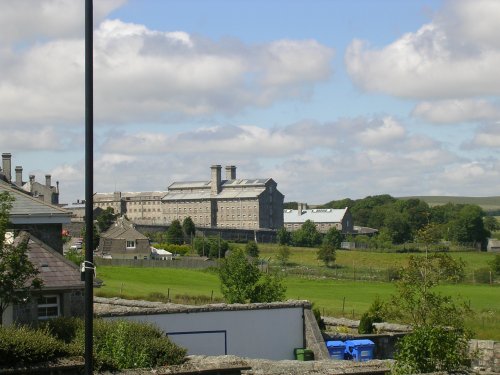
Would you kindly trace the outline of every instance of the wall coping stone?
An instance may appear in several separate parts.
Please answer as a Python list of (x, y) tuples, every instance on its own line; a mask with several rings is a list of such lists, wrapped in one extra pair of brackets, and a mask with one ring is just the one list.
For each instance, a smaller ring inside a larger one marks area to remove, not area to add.
[(94, 313), (99, 317), (123, 316), (132, 315), (174, 314), (179, 313), (215, 312), (226, 311), (237, 311), (260, 310), (291, 308), (295, 308), (300, 307), (306, 309), (311, 309), (311, 302), (304, 300), (290, 300), (282, 302), (244, 304), (228, 304), (222, 303), (202, 305), (186, 305), (170, 303), (142, 301), (143, 300), (129, 300), (118, 298), (112, 298), (94, 297)]

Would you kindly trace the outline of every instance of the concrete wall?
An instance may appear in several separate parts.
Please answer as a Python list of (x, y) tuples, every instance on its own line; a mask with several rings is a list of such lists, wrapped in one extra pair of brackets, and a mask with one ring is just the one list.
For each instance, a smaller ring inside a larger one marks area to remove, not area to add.
[[(213, 355), (234, 355), (252, 358), (260, 358), (277, 360), (294, 359), (294, 348), (303, 348), (305, 343), (304, 329), (303, 306), (298, 307), (244, 310), (191, 312), (125, 316), (118, 317), (121, 319), (128, 319), (138, 321), (151, 322), (159, 326), (169, 337), (174, 342), (188, 349), (188, 354)], [(116, 317), (106, 317), (106, 319), (119, 319)]]

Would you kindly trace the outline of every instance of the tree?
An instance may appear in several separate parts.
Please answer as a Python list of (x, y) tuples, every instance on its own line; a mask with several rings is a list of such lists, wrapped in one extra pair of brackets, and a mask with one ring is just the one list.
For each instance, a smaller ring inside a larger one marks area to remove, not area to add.
[(166, 243), (180, 245), (183, 243), (183, 233), (181, 225), (179, 221), (180, 220), (173, 220), (167, 230), (166, 235)]
[(488, 236), (490, 235), (489, 231), (485, 229), (483, 219), (484, 213), (479, 206), (471, 205), (464, 205), (458, 213), (456, 218), (450, 223), (449, 227), (451, 240), (453, 240), (459, 243), (465, 243), (469, 242), (485, 244)]
[(442, 282), (456, 282), (464, 278), (464, 263), (460, 260), (455, 260), (447, 254), (440, 253), (419, 257), (411, 256), (407, 267), (401, 270), (401, 278), (397, 284), (397, 293), (392, 299), (388, 307), (393, 316), (397, 317), (413, 326), (413, 332), (399, 341), (395, 358), (396, 362), (394, 372), (400, 374), (445, 371), (453, 372), (463, 370), (470, 362), (468, 355), (468, 339), (472, 336), (464, 327), (464, 318), (470, 311), (465, 303), (456, 304), (450, 296), (444, 296), (434, 291), (435, 287)]
[(442, 228), (437, 224), (433, 223), (429, 223), (421, 228), (417, 233), (417, 241), (424, 244), (426, 248), (426, 251), (428, 251), (430, 245), (435, 244), (442, 238)]
[(254, 241), (249, 241), (245, 246), (245, 250), (247, 255), (252, 257), (257, 258), (259, 257), (259, 249), (257, 243)]
[(288, 262), (288, 260), (290, 256), (290, 250), (289, 246), (285, 245), (280, 245), (277, 252), (276, 257), (279, 262), (281, 266), (286, 266)]
[(2, 317), (5, 310), (10, 304), (17, 304), (24, 303), (30, 298), (30, 292), (34, 289), (39, 289), (43, 284), (42, 280), (37, 277), (39, 270), (29, 261), (27, 252), (29, 237), (28, 233), (22, 233), (16, 245), (8, 243), (5, 241), (9, 220), (9, 214), (14, 199), (6, 192), (0, 194), (0, 325), (2, 325)]
[(282, 278), (277, 274), (262, 274), (259, 270), (255, 262), (248, 260), (243, 249), (238, 248), (231, 251), (229, 255), (220, 262), (219, 272), (219, 276), (221, 283), (221, 290), (224, 297), (228, 303), (267, 302), (279, 301), (284, 299), (286, 288), (282, 283)]
[[(93, 245), (94, 249), (98, 247), (100, 239), (99, 233), (97, 227), (95, 223), (93, 223), (93, 239), (92, 237)], [(85, 250), (86, 248), (86, 226), (83, 226), (81, 230), (82, 244), (82, 250)]]
[(289, 245), (291, 241), (291, 233), (287, 231), (285, 227), (281, 227), (277, 232), (277, 239), (279, 244), (282, 245)]
[(325, 263), (325, 266), (330, 267), (335, 261), (336, 257), (335, 248), (332, 244), (328, 242), (324, 242), (320, 247), (317, 252), (317, 258)]
[(219, 276), (221, 283), (221, 290), (224, 297), (228, 303), (246, 303), (252, 297), (255, 285), (258, 281), (260, 276), (260, 272), (257, 266), (249, 262), (248, 261), (243, 250), (238, 248), (231, 252), (231, 254), (220, 263), (219, 272)]
[(183, 220), (182, 227), (184, 234), (186, 238), (191, 239), (195, 234), (196, 230), (195, 225), (191, 217), (189, 216)]
[(328, 231), (323, 239), (322, 244), (318, 250), (317, 255), (318, 259), (324, 262), (327, 267), (329, 267), (335, 262), (336, 256), (336, 249), (340, 248), (343, 238), (342, 233), (332, 226)]
[(106, 232), (116, 219), (117, 215), (114, 213), (114, 209), (112, 207), (108, 207), (100, 213), (97, 217), (96, 220), (97, 228), (99, 229), (99, 233)]
[(315, 224), (310, 220), (306, 220), (302, 225), (300, 229), (297, 230), (292, 233), (292, 243), (296, 246), (314, 247), (320, 244), (322, 239), (321, 235), (318, 231)]
[(485, 229), (491, 232), (492, 232), (496, 231), (500, 229), (500, 226), (497, 220), (494, 216), (485, 216), (484, 219), (484, 225)]
[(199, 256), (206, 256), (212, 258), (221, 258), (225, 257), (225, 253), (229, 250), (229, 243), (218, 236), (212, 236), (210, 237), (196, 237), (193, 244), (195, 249)]

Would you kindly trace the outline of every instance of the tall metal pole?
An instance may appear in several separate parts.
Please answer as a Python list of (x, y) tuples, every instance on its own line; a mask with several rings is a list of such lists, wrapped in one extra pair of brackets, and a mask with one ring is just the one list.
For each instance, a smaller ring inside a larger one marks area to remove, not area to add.
[(85, 0), (85, 202), (85, 229), (86, 227), (85, 248), (85, 374), (89, 375), (93, 373), (93, 275), (94, 277), (93, 252), (94, 247), (93, 240), (93, 5), (92, 0)]

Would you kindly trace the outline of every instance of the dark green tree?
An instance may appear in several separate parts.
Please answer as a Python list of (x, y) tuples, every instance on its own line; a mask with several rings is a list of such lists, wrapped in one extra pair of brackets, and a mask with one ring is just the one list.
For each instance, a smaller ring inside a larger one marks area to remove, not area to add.
[(6, 243), (6, 234), (9, 222), (9, 215), (14, 199), (5, 191), (0, 194), (0, 325), (2, 325), (2, 317), (5, 310), (10, 304), (20, 304), (24, 303), (30, 298), (31, 292), (35, 289), (39, 289), (43, 284), (42, 280), (38, 277), (39, 271), (30, 261), (27, 253), (29, 237), (28, 233), (22, 233), (15, 244)]
[(333, 227), (328, 230), (323, 239), (323, 244), (327, 243), (332, 245), (335, 249), (340, 249), (342, 241), (343, 241), (343, 236), (341, 232), (334, 227)]
[(182, 224), (182, 228), (184, 235), (189, 241), (189, 244), (191, 241), (191, 237), (192, 239), (195, 234), (196, 230), (195, 225), (191, 217), (189, 216), (184, 219)]
[(102, 233), (109, 229), (109, 228), (113, 223), (116, 219), (117, 215), (114, 213), (114, 209), (112, 207), (108, 207), (100, 213), (96, 218), (96, 222), (99, 233)]
[(259, 248), (256, 242), (254, 241), (249, 241), (245, 246), (245, 251), (247, 255), (252, 257), (257, 258), (259, 257)]
[(483, 219), (484, 213), (479, 206), (471, 205), (464, 205), (458, 213), (455, 219), (451, 221), (449, 225), (450, 239), (459, 243), (479, 243), (485, 246), (488, 236), (490, 235), (489, 231), (485, 229)]
[[(92, 238), (93, 244), (93, 248), (95, 249), (99, 246), (100, 236), (97, 227), (95, 223), (93, 223), (93, 234)], [(82, 250), (86, 250), (86, 226), (83, 226), (81, 230), (82, 244)]]
[(277, 232), (277, 240), (280, 245), (289, 245), (291, 241), (291, 233), (287, 231), (285, 227), (281, 227)]
[(297, 230), (292, 233), (292, 243), (296, 246), (314, 247), (320, 244), (322, 240), (322, 236), (318, 231), (315, 224), (311, 220), (307, 220), (302, 224), (301, 228)]
[(173, 220), (167, 230), (166, 235), (166, 242), (170, 244), (174, 244), (181, 245), (183, 242), (183, 231), (179, 220)]
[(212, 236), (210, 237), (196, 237), (194, 240), (194, 247), (199, 256), (205, 256), (211, 258), (223, 258), (229, 249), (229, 243), (218, 236)]
[(317, 252), (317, 258), (325, 263), (326, 266), (329, 267), (335, 262), (336, 256), (335, 248), (332, 244), (328, 242), (324, 242), (319, 248)]
[(497, 220), (494, 216), (485, 216), (484, 219), (484, 228), (489, 231), (492, 232), (496, 231), (500, 229), (500, 226)]

